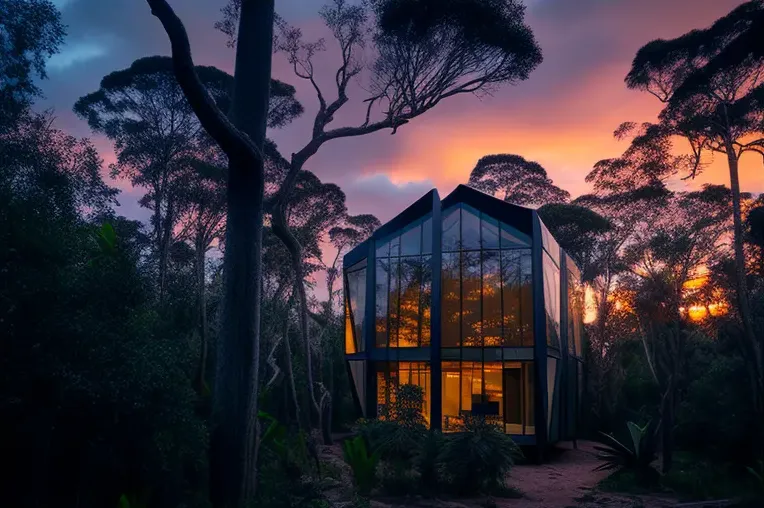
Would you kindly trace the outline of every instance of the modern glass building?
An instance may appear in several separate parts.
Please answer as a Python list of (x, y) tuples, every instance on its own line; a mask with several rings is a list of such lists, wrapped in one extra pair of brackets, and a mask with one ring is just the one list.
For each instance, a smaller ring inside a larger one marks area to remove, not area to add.
[(442, 200), (433, 189), (344, 256), (345, 353), (356, 401), (363, 418), (378, 417), (395, 396), (397, 384), (419, 384), (424, 390), (423, 414), (429, 425), (447, 432), (457, 430), (464, 414), (481, 414), (500, 422), (519, 444), (543, 446), (576, 436), (580, 414), (583, 379), (582, 338), (583, 290), (578, 269), (557, 243), (534, 210), (513, 205), (466, 186), (460, 186)]

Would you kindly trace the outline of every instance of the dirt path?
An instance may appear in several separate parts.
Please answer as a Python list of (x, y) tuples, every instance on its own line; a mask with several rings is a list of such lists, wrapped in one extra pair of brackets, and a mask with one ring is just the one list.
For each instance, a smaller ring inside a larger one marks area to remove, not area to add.
[[(572, 443), (562, 443), (555, 452), (541, 465), (534, 464), (518, 465), (512, 469), (508, 483), (523, 493), (523, 497), (518, 499), (493, 498), (496, 508), (669, 508), (677, 504), (673, 499), (641, 496), (629, 496), (598, 492), (595, 487), (609, 473), (593, 471), (599, 463), (592, 442), (579, 441), (577, 449), (573, 449)], [(488, 506), (485, 499), (463, 499), (455, 500), (415, 498), (396, 501), (388, 500), (375, 500), (371, 502), (372, 508), (393, 508), (406, 507), (429, 508), (482, 508)], [(322, 459), (344, 470), (344, 475), (348, 475), (339, 447), (335, 446), (322, 449)], [(347, 476), (341, 483), (349, 481)]]
[(524, 494), (524, 498), (515, 500), (496, 500), (499, 507), (559, 508), (576, 507), (625, 508), (663, 508), (674, 504), (672, 500), (656, 498), (620, 496), (600, 493), (592, 489), (607, 476), (609, 472), (593, 471), (600, 463), (593, 448), (594, 443), (586, 441), (579, 441), (577, 449), (573, 449), (572, 443), (562, 443), (554, 454), (543, 464), (517, 465), (512, 471), (508, 483), (519, 490)]

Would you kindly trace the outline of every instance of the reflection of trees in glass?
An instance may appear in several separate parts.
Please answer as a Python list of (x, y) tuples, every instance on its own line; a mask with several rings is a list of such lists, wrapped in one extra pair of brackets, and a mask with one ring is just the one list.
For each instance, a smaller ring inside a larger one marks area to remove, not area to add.
[(502, 300), (500, 261), (500, 251), (483, 251), (482, 262), (482, 329), (484, 346), (502, 346)]
[(425, 421), (429, 423), (430, 407), (430, 365), (425, 362), (382, 362), (377, 365), (377, 395), (378, 415), (380, 419), (385, 419), (390, 412), (395, 413), (395, 407), (397, 391), (400, 386), (408, 384), (419, 386), (423, 392), (423, 400), (422, 411)]
[(398, 347), (399, 315), (400, 310), (399, 306), (400, 300), (400, 259), (396, 258), (390, 258), (390, 278), (389, 289), (388, 316), (388, 347)]
[(568, 275), (568, 350), (572, 355), (582, 356), (582, 332), (584, 299), (584, 288), (576, 274), (569, 272)]
[[(419, 309), (422, 271), (421, 266), (421, 260), (418, 256), (413, 258), (402, 258), (400, 265), (400, 321), (398, 331), (398, 347), (414, 347), (418, 346), (419, 340)], [(393, 314), (391, 312), (391, 322), (393, 318)]]
[(366, 297), (365, 293), (366, 285), (366, 269), (362, 268), (348, 273), (347, 278), (349, 298), (349, 315), (354, 331), (355, 350), (362, 351), (364, 348), (362, 339), (363, 335), (363, 324), (365, 320), (365, 303)]
[(476, 251), (471, 252), (467, 251), (462, 253), (462, 345), (466, 347), (478, 347), (482, 345), (481, 336), (481, 285), (480, 252)]
[(442, 260), (442, 307), (441, 311), (442, 315), (442, 347), (460, 347), (460, 299), (461, 295), (460, 280), (460, 256), (458, 252), (456, 253), (443, 253)]
[(526, 249), (502, 251), (501, 270), (502, 275), (503, 323), (503, 345), (511, 347), (525, 346), (529, 347), (533, 345), (532, 301), (531, 258), (530, 250)]
[(376, 310), (375, 323), (376, 347), (386, 347), (387, 343), (387, 322), (389, 274), (389, 259), (379, 259), (376, 263), (376, 289), (375, 294)]
[(377, 312), (377, 347), (418, 347), (430, 345), (431, 274), (431, 255), (422, 256), (421, 252), (424, 246), (429, 253), (432, 249), (432, 218), (428, 217), (414, 222), (399, 234), (389, 240), (377, 243), (377, 256), (378, 260), (376, 304)]
[(422, 286), (420, 298), (420, 307), (421, 339), (420, 344), (424, 347), (430, 345), (431, 341), (430, 327), (431, 325), (432, 289), (432, 277), (431, 256), (423, 256), (421, 267), (421, 278)]
[(549, 346), (560, 348), (560, 271), (548, 255), (544, 252), (543, 259), (543, 277), (544, 297), (546, 316), (546, 322), (547, 342)]

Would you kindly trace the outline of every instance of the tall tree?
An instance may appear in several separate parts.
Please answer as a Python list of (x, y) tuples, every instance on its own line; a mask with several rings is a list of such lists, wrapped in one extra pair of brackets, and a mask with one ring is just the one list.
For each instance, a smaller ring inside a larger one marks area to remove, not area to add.
[(258, 392), (259, 382), (263, 211), (264, 187), (264, 149), (269, 101), (274, 9), (273, 0), (243, 0), (241, 7), (239, 25), (240, 37), (236, 45), (236, 60), (230, 122), (206, 90), (195, 69), (185, 28), (166, 0), (147, 0), (152, 12), (161, 22), (172, 44), (173, 66), (179, 85), (203, 127), (227, 155), (229, 163), (227, 191), (226, 247), (224, 257), (224, 285), (215, 387), (213, 401), (212, 464), (211, 490), (214, 505), (224, 508), (245, 508), (253, 503), (256, 485)]
[[(659, 115), (659, 123), (652, 130), (652, 134), (660, 136), (679, 136), (688, 142), (691, 165), (686, 177), (694, 177), (703, 167), (707, 153), (719, 153), (725, 157), (729, 168), (734, 230), (734, 248), (737, 290), (737, 306), (744, 331), (742, 347), (748, 360), (749, 373), (754, 390), (754, 411), (764, 418), (764, 345), (754, 329), (747, 286), (738, 162), (745, 153), (764, 153), (764, 57), (758, 45), (749, 49), (744, 48), (764, 16), (764, 1), (755, 0), (742, 4), (707, 28), (690, 32), (675, 39), (652, 41), (638, 51), (626, 80), (628, 87), (649, 92), (666, 105)], [(730, 65), (724, 61), (728, 58), (736, 64)]]
[(35, 74), (41, 78), (46, 78), (45, 65), (47, 58), (57, 53), (65, 35), (65, 28), (61, 21), (59, 12), (50, 0), (4, 0), (0, 5), (0, 47), (4, 49), (0, 53), (0, 128), (4, 128), (29, 105), (32, 99), (42, 93), (35, 83)]
[(556, 186), (548, 176), (546, 171), (538, 162), (528, 161), (519, 155), (503, 154), (485, 156), (481, 158), (471, 172), (468, 184), (473, 187), (489, 194), (496, 195), (505, 201), (519, 205), (532, 205), (539, 206), (550, 203), (566, 203), (570, 198), (570, 193)]
[(719, 186), (706, 186), (703, 190), (671, 196), (659, 217), (647, 227), (638, 232), (631, 243), (624, 250), (624, 262), (629, 268), (618, 283), (627, 299), (626, 304), (635, 316), (647, 363), (662, 396), (659, 411), (661, 422), (663, 472), (669, 472), (673, 463), (675, 411), (679, 404), (678, 389), (684, 366), (688, 331), (684, 323), (686, 316), (682, 314), (682, 308), (690, 305), (692, 296), (686, 289), (687, 283), (703, 268), (710, 264), (721, 249), (721, 238), (728, 232), (731, 213), (729, 189)]
[[(527, 79), (531, 71), (541, 63), (541, 53), (530, 29), (524, 22), (524, 5), (516, 0), (374, 0), (368, 9), (363, 5), (353, 5), (344, 0), (333, 0), (319, 13), (339, 45), (340, 60), (334, 75), (335, 94), (328, 96), (318, 82), (314, 60), (316, 53), (324, 49), (324, 41), (304, 42), (301, 31), (279, 19), (276, 48), (286, 54), (296, 76), (308, 82), (315, 91), (319, 106), (310, 137), (302, 148), (292, 154), (285, 179), (271, 204), (274, 232), (286, 245), (299, 283), (300, 327), (308, 360), (307, 367), (308, 387), (314, 407), (319, 406), (315, 395), (309, 347), (308, 304), (301, 261), (301, 245), (288, 226), (285, 212), (300, 171), (325, 143), (335, 139), (360, 136), (387, 129), (394, 133), (401, 126), (432, 109), (447, 98), (464, 94), (485, 94), (504, 84), (511, 84)], [(350, 101), (349, 85), (366, 67), (370, 69), (365, 120), (358, 125), (331, 127), (339, 111)], [(240, 0), (231, 0), (219, 25), (235, 42), (247, 35), (234, 20), (242, 16), (247, 2)], [(368, 66), (363, 65), (363, 51), (373, 42), (375, 58)]]
[(178, 195), (180, 206), (180, 224), (182, 228), (178, 234), (179, 239), (190, 243), (193, 248), (196, 283), (200, 348), (198, 376), (197, 380), (199, 392), (204, 394), (207, 390), (208, 339), (209, 331), (206, 294), (207, 288), (206, 269), (207, 253), (216, 241), (220, 241), (225, 231), (225, 187), (226, 173), (224, 156), (216, 147), (210, 146), (201, 158), (191, 162), (192, 168), (182, 180)]
[[(112, 168), (113, 174), (129, 178), (132, 184), (145, 187), (147, 191), (140, 204), (151, 210), (160, 297), (164, 292), (168, 254), (181, 209), (178, 197), (184, 174), (189, 170), (189, 162), (195, 157), (206, 137), (173, 74), (172, 63), (170, 57), (155, 56), (137, 59), (129, 68), (113, 72), (102, 79), (99, 90), (82, 97), (75, 104), (74, 111), (87, 121), (94, 131), (103, 133), (113, 141), (118, 160)], [(274, 80), (272, 87), (274, 99), (271, 103), (268, 121), (272, 127), (283, 126), (302, 112), (302, 107), (294, 98), (295, 88)], [(198, 66), (195, 71), (218, 106), (224, 109), (230, 107), (233, 77), (213, 67)]]

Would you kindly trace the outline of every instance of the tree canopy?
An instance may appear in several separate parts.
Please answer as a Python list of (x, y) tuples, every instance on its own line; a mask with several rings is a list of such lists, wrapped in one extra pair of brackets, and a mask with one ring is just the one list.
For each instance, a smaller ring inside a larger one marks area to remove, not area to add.
[(538, 162), (528, 161), (519, 155), (505, 154), (485, 156), (479, 160), (469, 177), (469, 185), (487, 193), (494, 195), (508, 202), (520, 205), (534, 205), (538, 206), (550, 203), (564, 203), (570, 199), (570, 193), (556, 186), (548, 176), (546, 171)]

